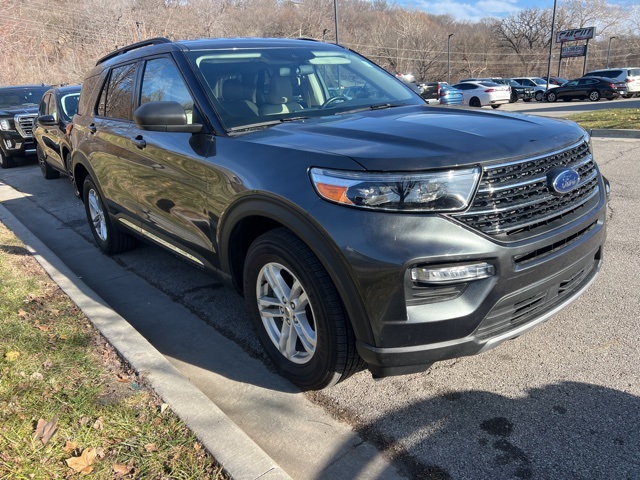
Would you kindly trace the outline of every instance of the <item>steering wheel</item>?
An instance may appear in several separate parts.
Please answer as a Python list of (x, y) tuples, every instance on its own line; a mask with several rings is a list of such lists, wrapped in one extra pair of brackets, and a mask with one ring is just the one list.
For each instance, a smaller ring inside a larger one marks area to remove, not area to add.
[(330, 98), (323, 103), (320, 108), (323, 109), (328, 107), (338, 102), (344, 102), (349, 101), (349, 98), (343, 95), (339, 95)]

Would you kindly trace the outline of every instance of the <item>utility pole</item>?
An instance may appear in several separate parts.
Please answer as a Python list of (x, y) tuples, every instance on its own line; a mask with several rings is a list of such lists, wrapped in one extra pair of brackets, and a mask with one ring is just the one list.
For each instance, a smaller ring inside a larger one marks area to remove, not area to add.
[(452, 33), (448, 35), (447, 44), (447, 68), (448, 72), (447, 77), (447, 83), (451, 85), (450, 76), (450, 42), (451, 38), (454, 34)]
[(556, 6), (557, 0), (554, 0), (553, 13), (552, 17), (551, 34), (549, 52), (548, 63), (547, 78), (546, 89), (549, 90), (549, 79), (551, 66), (553, 46), (554, 40), (555, 28)]

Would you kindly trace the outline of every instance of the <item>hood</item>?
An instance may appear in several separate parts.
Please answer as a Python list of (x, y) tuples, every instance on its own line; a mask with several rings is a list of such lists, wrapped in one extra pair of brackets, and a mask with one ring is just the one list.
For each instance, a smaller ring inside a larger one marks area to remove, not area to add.
[(22, 105), (18, 106), (4, 107), (0, 108), (0, 117), (12, 117), (16, 115), (23, 114), (33, 114), (38, 112), (38, 105)]
[(573, 122), (519, 114), (506, 114), (479, 110), (418, 106), (409, 106), (359, 113), (316, 118), (284, 123), (257, 133), (244, 136), (244, 140), (285, 148), (346, 156), (358, 162), (363, 168), (373, 171), (406, 171), (479, 164), (536, 155), (561, 148), (576, 142), (585, 135), (584, 131)]

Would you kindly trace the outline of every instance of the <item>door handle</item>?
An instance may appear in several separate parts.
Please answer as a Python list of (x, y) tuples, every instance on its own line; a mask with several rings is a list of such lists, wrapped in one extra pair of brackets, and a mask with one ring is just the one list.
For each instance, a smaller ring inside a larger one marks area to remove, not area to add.
[(134, 138), (131, 139), (134, 144), (135, 144), (137, 148), (142, 149), (146, 147), (146, 142), (143, 137), (142, 135), (139, 135)]

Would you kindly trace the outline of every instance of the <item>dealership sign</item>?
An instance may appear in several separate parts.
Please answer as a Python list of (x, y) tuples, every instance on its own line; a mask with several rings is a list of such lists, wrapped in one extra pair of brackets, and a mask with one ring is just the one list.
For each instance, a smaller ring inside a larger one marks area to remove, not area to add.
[(595, 37), (595, 27), (585, 27), (585, 28), (566, 30), (557, 32), (556, 43), (562, 43), (572, 41), (587, 40)]
[(561, 52), (561, 58), (586, 56), (587, 50), (587, 45), (577, 45), (575, 46), (563, 46)]

